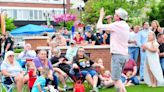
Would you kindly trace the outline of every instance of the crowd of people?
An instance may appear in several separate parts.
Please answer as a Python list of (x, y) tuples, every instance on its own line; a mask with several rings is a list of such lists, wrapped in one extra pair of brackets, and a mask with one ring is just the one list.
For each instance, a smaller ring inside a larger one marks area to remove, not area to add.
[[(43, 49), (36, 51), (32, 50), (31, 44), (27, 43), (25, 44), (24, 49), (17, 57), (15, 56), (13, 44), (14, 43), (13, 38), (3, 34), (1, 37), (1, 54), (3, 61), (0, 68), (3, 76), (5, 76), (5, 83), (12, 83), (11, 79), (16, 83), (16, 87), (18, 92), (22, 92), (22, 88), (26, 82), (28, 85), (29, 92), (42, 92), (48, 89), (51, 84), (56, 90), (62, 91), (66, 91), (69, 89), (66, 78), (70, 77), (74, 83), (76, 81), (74, 77), (81, 80), (82, 82), (86, 80), (91, 86), (93, 91), (98, 92), (100, 87), (109, 88), (107, 87), (115, 86), (119, 91), (117, 92), (126, 92), (124, 86), (139, 85), (140, 81), (144, 81), (147, 85), (153, 87), (160, 86), (164, 86), (164, 30), (159, 24), (157, 20), (152, 21), (150, 27), (149, 22), (144, 22), (142, 26), (140, 25), (134, 25), (131, 29), (125, 21), (127, 18), (126, 13), (123, 9), (118, 9), (115, 13), (114, 19), (117, 22), (111, 23), (111, 17), (107, 17), (108, 22), (109, 23), (105, 25), (101, 23), (103, 18), (105, 14), (102, 8), (100, 12), (100, 17), (97, 25), (98, 31), (94, 34), (93, 30), (81, 32), (75, 32), (75, 36), (70, 40), (71, 34), (66, 30), (61, 29), (57, 31), (54, 35), (47, 40), (47, 44), (51, 49), (49, 54), (49, 51)], [(112, 63), (112, 67), (111, 71), (105, 69), (102, 59), (100, 57), (97, 61), (93, 61), (85, 52), (85, 48), (81, 47), (89, 45), (111, 45)], [(64, 56), (58, 47), (70, 45)], [(59, 82), (63, 85), (59, 87)], [(112, 44), (118, 44), (115, 46)], [(137, 73), (139, 70), (139, 76)], [(140, 54), (140, 59), (138, 58)], [(137, 62), (140, 61), (140, 63)]]

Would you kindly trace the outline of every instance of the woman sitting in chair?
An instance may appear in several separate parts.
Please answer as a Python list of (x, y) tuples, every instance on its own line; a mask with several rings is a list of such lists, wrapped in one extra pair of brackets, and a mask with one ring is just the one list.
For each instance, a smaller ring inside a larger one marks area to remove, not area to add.
[[(73, 62), (73, 67), (76, 75), (76, 70), (79, 69), (80, 69), (83, 79), (84, 78), (92, 85), (93, 89), (94, 92), (98, 92), (97, 84), (98, 82), (98, 76), (97, 72), (93, 69), (91, 68), (94, 66), (98, 66), (97, 64), (90, 60), (90, 59), (86, 54), (85, 56), (85, 52), (84, 48), (80, 47), (77, 52), (77, 55), (74, 57)], [(80, 73), (77, 73), (78, 76)]]
[(15, 61), (14, 57), (14, 53), (13, 51), (9, 51), (5, 53), (5, 57), (3, 62), (1, 66), (2, 75), (4, 75), (5, 79), (4, 84), (8, 84), (9, 85), (13, 83), (14, 81), (16, 84), (17, 92), (22, 92), (23, 84), (24, 84), (23, 81), (23, 71), (21, 67), (17, 61)]

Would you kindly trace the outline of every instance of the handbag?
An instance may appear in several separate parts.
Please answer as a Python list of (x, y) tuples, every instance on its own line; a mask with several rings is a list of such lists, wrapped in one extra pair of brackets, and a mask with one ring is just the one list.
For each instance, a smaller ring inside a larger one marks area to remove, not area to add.
[[(77, 80), (77, 79), (74, 75), (73, 77), (75, 81), (74, 88), (73, 87), (73, 92), (85, 92), (85, 89), (84, 84), (83, 84), (81, 79)], [(80, 69), (78, 69), (80, 74), (80, 77), (82, 77), (82, 72), (81, 74)]]
[(82, 85), (81, 81), (77, 81), (74, 85), (73, 92), (85, 92), (85, 88), (83, 84)]

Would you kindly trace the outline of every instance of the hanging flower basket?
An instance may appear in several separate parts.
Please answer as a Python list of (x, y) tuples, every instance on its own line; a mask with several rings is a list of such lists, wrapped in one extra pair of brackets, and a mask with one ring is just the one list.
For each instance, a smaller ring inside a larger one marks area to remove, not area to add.
[(60, 26), (64, 27), (64, 23), (65, 21), (65, 26), (67, 30), (71, 30), (71, 29), (74, 24), (75, 19), (76, 21), (76, 16), (72, 14), (63, 14), (59, 15), (53, 15), (53, 18), (54, 22), (58, 23)]

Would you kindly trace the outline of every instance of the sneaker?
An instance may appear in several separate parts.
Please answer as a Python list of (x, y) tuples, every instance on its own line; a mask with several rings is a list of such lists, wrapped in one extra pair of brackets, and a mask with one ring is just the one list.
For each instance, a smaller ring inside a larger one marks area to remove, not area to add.
[(72, 91), (73, 89), (73, 87), (64, 86), (64, 89), (62, 90), (67, 91)]
[(94, 87), (93, 90), (93, 92), (99, 92), (99, 89), (96, 87)]
[(145, 79), (141, 79), (139, 80), (143, 82), (144, 80)]
[(48, 87), (44, 87), (44, 90), (48, 91), (50, 89)]

